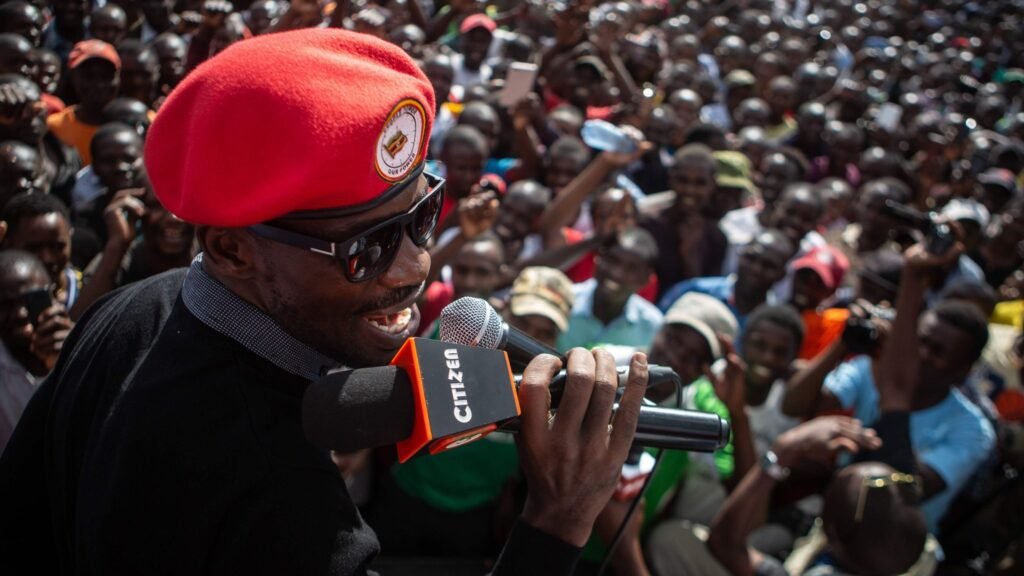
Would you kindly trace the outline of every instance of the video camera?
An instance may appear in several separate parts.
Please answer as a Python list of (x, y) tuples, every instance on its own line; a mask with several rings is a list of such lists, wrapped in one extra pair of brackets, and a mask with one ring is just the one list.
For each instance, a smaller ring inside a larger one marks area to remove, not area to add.
[(937, 213), (931, 212), (926, 213), (892, 200), (886, 200), (883, 213), (924, 234), (926, 248), (928, 252), (934, 255), (942, 255), (952, 248), (956, 241), (956, 237), (951, 227), (940, 219)]

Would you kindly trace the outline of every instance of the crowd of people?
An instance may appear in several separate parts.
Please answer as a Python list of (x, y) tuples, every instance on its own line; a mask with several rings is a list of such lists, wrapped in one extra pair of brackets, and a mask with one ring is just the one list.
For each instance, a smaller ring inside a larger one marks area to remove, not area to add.
[[(481, 1), (473, 0), (237, 0), (8, 0), (0, 3), (0, 451), (33, 393), (68, 349), (64, 344), (90, 306), (119, 288), (192, 263), (199, 250), (193, 227), (165, 208), (153, 192), (143, 160), (148, 129), (179, 82), (233, 44), (280, 31), (318, 27), (344, 28), (390, 41), (414, 59), (433, 87), (436, 106), (426, 171), (446, 179), (440, 222), (429, 247), (432, 266), (417, 306), (421, 336), (438, 338), (441, 309), (465, 295), (489, 300), (514, 327), (559, 350), (605, 348), (624, 366), (638, 349), (682, 376), (683, 388), (650, 388), (649, 400), (719, 414), (732, 424), (731, 442), (713, 455), (637, 449), (595, 526), (577, 573), (596, 573), (606, 557), (615, 574), (1012, 574), (1024, 567), (1024, 335), (1024, 4), (1019, 0), (759, 0)], [(497, 433), (455, 450), (397, 465), (391, 449), (331, 455), (382, 546), (381, 571), (406, 561), (447, 572), (484, 567), (497, 555), (523, 503), (523, 476), (513, 436)]]

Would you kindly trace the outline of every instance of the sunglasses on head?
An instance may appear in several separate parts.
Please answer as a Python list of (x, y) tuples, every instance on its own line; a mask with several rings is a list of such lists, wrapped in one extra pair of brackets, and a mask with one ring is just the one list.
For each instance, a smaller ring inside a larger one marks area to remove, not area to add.
[(365, 282), (378, 276), (389, 268), (398, 253), (406, 233), (417, 247), (424, 247), (432, 236), (438, 222), (443, 204), (445, 179), (424, 171), (429, 192), (408, 211), (388, 219), (355, 236), (340, 242), (334, 242), (291, 231), (272, 224), (261, 224), (250, 226), (249, 230), (255, 234), (266, 239), (332, 257), (341, 263), (348, 281), (354, 283)]

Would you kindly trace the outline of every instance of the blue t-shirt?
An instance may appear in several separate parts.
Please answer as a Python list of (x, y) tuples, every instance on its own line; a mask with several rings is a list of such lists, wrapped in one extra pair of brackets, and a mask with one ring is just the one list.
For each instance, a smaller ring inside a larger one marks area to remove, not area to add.
[[(924, 502), (921, 508), (926, 517), (930, 533), (935, 533), (939, 522), (953, 499), (993, 448), (995, 436), (993, 429), (980, 410), (955, 389), (941, 403), (926, 409), (910, 413), (910, 434), (912, 447), (919, 461), (933, 469), (945, 481), (946, 489)], [(880, 418), (879, 395), (872, 376), (870, 356), (858, 356), (840, 365), (826, 377), (824, 385), (837, 399), (844, 409), (853, 409), (855, 417), (868, 427)]]
[(606, 325), (596, 318), (593, 313), (594, 293), (598, 283), (594, 278), (585, 282), (574, 285), (575, 302), (570, 314), (568, 330), (558, 338), (558, 349), (564, 351), (577, 346), (589, 349), (603, 345), (616, 345), (644, 349), (650, 346), (663, 321), (663, 315), (655, 306), (635, 294), (630, 296), (621, 315)]
[(709, 295), (717, 299), (727, 306), (737, 321), (739, 330), (734, 341), (739, 342), (747, 316), (740, 313), (733, 303), (733, 299), (736, 281), (736, 275), (695, 278), (679, 282), (667, 290), (659, 301), (658, 307), (665, 314), (670, 307), (686, 293), (695, 292)]

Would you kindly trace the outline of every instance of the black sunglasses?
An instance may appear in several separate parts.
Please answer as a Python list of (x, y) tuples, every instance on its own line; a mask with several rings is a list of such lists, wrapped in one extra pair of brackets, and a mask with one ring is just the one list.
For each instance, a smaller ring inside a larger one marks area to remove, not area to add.
[(332, 257), (342, 264), (348, 282), (356, 283), (373, 279), (388, 269), (399, 251), (405, 231), (416, 246), (424, 247), (432, 236), (438, 222), (443, 204), (445, 179), (424, 171), (429, 192), (408, 211), (390, 218), (351, 238), (340, 242), (329, 241), (281, 228), (272, 224), (261, 224), (250, 226), (249, 230), (263, 238)]

